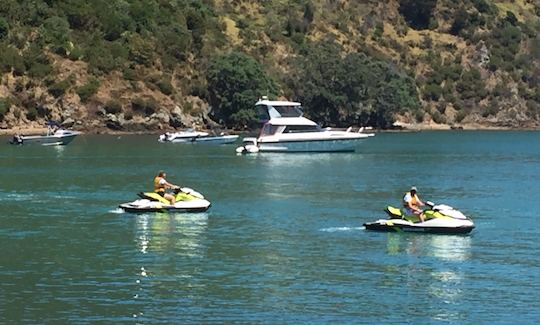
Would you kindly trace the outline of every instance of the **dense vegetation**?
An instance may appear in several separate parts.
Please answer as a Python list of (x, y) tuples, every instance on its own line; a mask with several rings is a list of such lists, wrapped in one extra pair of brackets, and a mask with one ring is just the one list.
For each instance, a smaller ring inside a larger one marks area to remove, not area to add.
[(115, 115), (155, 127), (149, 120), (164, 111), (172, 116), (158, 121), (175, 126), (183, 125), (171, 114), (178, 106), (184, 116), (203, 116), (201, 122), (207, 121), (203, 103), (209, 104), (209, 117), (225, 126), (242, 128), (255, 126), (252, 105), (262, 95), (301, 101), (306, 109), (306, 114), (325, 125), (337, 126), (366, 125), (389, 128), (397, 117), (410, 121), (432, 120), (439, 123), (451, 123), (486, 121), (501, 125), (522, 126), (540, 119), (540, 3), (529, 0), (500, 1), (480, 0), (396, 0), (387, 2), (334, 0), (249, 1), (175, 0), (1, 0), (0, 5), (0, 70), (2, 77), (0, 92), (0, 120), (7, 127), (50, 118), (74, 119), (89, 127), (88, 121)]

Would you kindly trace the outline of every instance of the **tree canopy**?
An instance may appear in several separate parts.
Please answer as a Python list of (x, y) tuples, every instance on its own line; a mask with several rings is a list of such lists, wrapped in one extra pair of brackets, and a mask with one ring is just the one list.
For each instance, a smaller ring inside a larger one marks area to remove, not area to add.
[(209, 97), (209, 101), (213, 108), (213, 114), (219, 120), (230, 126), (239, 127), (253, 126), (257, 121), (256, 113), (254, 109), (254, 105), (257, 99), (264, 95), (273, 96), (277, 96), (277, 87), (275, 82), (269, 77), (265, 73), (262, 66), (253, 58), (241, 52), (232, 52), (232, 53), (216, 58), (211, 64), (208, 70), (207, 77)]

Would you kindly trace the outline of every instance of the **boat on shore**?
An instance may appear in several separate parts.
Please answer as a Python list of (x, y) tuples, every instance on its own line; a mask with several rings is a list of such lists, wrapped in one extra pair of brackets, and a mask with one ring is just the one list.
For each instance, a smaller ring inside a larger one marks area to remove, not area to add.
[(207, 132), (197, 131), (192, 129), (188, 129), (188, 130), (176, 132), (167, 132), (159, 137), (158, 141), (162, 142), (181, 143), (191, 143), (214, 144), (218, 145), (221, 144), (225, 144), (234, 143), (238, 139), (239, 135), (229, 135), (222, 132), (222, 133), (216, 135), (212, 135)]
[(15, 145), (36, 145), (51, 146), (66, 145), (73, 141), (75, 137), (81, 134), (81, 132), (70, 130), (62, 129), (59, 124), (53, 121), (49, 121), (47, 124), (47, 133), (42, 135), (21, 135), (17, 134), (13, 136), (9, 143)]
[(254, 142), (252, 137), (247, 139), (247, 143), (237, 148), (237, 152), (241, 153), (264, 152), (352, 152), (356, 150), (356, 146), (362, 141), (375, 135), (372, 133), (364, 133), (364, 128), (360, 128), (357, 132), (353, 132), (351, 127), (346, 130), (336, 130), (329, 128), (322, 128), (315, 122), (304, 117), (301, 104), (297, 102), (283, 101), (271, 101), (264, 97), (255, 104), (259, 114), (265, 122), (258, 136)]

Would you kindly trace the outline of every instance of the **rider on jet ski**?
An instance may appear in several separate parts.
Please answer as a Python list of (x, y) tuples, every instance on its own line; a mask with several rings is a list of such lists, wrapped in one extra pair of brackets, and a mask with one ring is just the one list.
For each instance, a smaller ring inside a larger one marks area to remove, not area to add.
[(154, 178), (154, 192), (157, 193), (169, 201), (174, 205), (176, 201), (175, 197), (172, 194), (166, 193), (166, 189), (170, 188), (168, 189), (178, 188), (178, 186), (173, 184), (166, 181), (166, 173), (163, 171), (159, 171), (158, 175)]
[(418, 215), (421, 222), (425, 222), (424, 214), (422, 210), (418, 207), (426, 205), (419, 199), (417, 193), (417, 189), (414, 185), (410, 190), (410, 191), (405, 194), (403, 198), (403, 204), (405, 211), (407, 215)]

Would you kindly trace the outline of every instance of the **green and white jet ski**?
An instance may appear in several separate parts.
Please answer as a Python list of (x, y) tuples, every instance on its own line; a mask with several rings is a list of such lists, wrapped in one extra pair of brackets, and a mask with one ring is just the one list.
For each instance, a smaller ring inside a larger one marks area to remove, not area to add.
[(424, 211), (425, 222), (420, 222), (418, 215), (405, 215), (401, 209), (389, 206), (385, 210), (389, 216), (389, 219), (382, 219), (372, 222), (363, 224), (367, 230), (382, 231), (390, 231), (419, 232), (445, 234), (466, 234), (472, 231), (475, 227), (473, 221), (461, 212), (447, 205), (442, 204), (438, 205), (428, 201), (426, 204), (429, 208)]
[(203, 195), (190, 188), (185, 187), (174, 189), (174, 193), (176, 201), (174, 205), (159, 194), (154, 192), (141, 192), (137, 194), (141, 198), (132, 202), (120, 204), (119, 207), (127, 212), (201, 212), (205, 211), (210, 207), (211, 203), (205, 199)]

